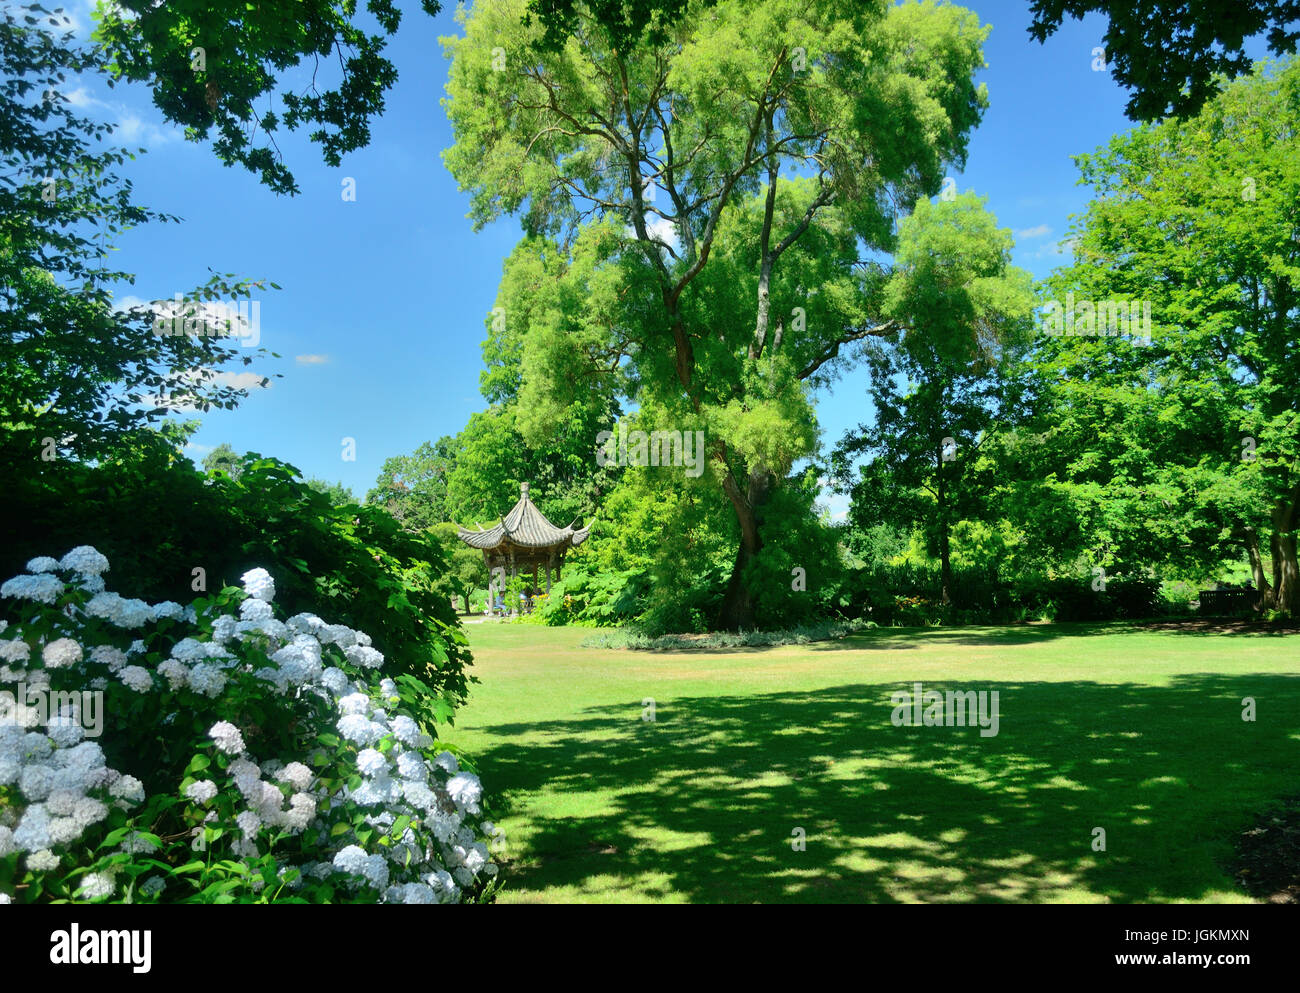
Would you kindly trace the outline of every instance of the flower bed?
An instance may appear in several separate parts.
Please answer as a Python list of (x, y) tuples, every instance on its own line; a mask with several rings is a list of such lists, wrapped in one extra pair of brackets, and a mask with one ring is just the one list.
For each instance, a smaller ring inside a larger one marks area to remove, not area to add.
[(432, 738), (434, 692), (413, 675), (383, 678), (384, 657), (363, 633), (304, 612), (282, 621), (274, 616), (275, 581), (261, 568), (245, 574), (243, 591), (232, 587), (185, 607), (173, 602), (150, 604), (105, 591), (106, 558), (84, 545), (60, 559), (38, 558), (0, 588), (7, 605), (17, 602), (17, 622), (0, 621), (0, 902), (357, 902), (424, 903), (490, 899), (496, 873), (487, 844), (497, 831), (483, 816), (480, 780)]

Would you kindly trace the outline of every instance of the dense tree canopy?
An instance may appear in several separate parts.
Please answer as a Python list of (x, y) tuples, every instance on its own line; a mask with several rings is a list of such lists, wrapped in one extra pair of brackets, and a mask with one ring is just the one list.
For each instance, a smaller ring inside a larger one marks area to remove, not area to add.
[[(126, 433), (161, 420), (171, 408), (233, 407), (247, 392), (216, 376), (219, 368), (235, 361), (248, 366), (260, 350), (241, 348), (228, 323), (219, 334), (155, 334), (150, 308), (114, 309), (114, 290), (134, 282), (134, 275), (108, 264), (114, 237), (140, 224), (177, 220), (133, 203), (131, 182), (121, 174), (133, 155), (109, 144), (113, 128), (76, 115), (64, 94), (73, 76), (103, 71), (95, 53), (78, 48), (70, 34), (59, 38), (49, 30), (59, 19), (7, 6), (0, 22), (0, 284), (0, 442), (10, 458), (35, 470), (61, 457), (103, 457)], [(188, 314), (195, 314), (202, 302), (235, 299), (262, 285), (221, 275), (186, 296)]]
[(580, 312), (548, 307), (529, 323), (522, 360), (523, 435), (535, 438), (586, 384), (619, 389), (665, 430), (706, 431), (711, 476), (729, 498), (741, 538), (722, 622), (729, 627), (753, 625), (759, 596), (749, 570), (763, 547), (759, 514), (796, 459), (811, 454), (817, 440), (807, 386), (830, 377), (848, 359), (844, 347), (895, 327), (880, 311), (884, 271), (870, 254), (891, 249), (896, 206), (936, 192), (949, 162), (960, 162), (986, 99), (973, 80), (985, 31), (963, 8), (925, 3), (898, 6), (737, 2), (689, 6), (660, 40), (642, 39), (635, 48), (615, 48), (606, 29), (586, 16), (562, 49), (540, 61), (533, 56), (542, 28), (523, 24), (523, 0), (477, 3), (464, 17), (465, 36), (445, 41), (453, 61), (446, 104), (457, 138), (445, 161), (471, 196), (471, 217), (480, 225), (504, 213), (520, 212), (532, 256), (561, 267), (560, 290), (586, 302)]
[[(356, 0), (299, 0), (289, 12), (279, 6), (246, 3), (241, 0), (118, 0), (100, 5), (97, 37), (110, 57), (113, 74), (122, 79), (147, 82), (165, 119), (185, 127), (189, 139), (204, 140), (215, 130), (214, 150), (223, 163), (244, 165), (277, 193), (298, 193), (298, 186), (276, 143), (276, 131), (310, 127), (310, 140), (320, 145), (326, 163), (337, 167), (343, 154), (369, 143), (371, 119), (383, 112), (385, 95), (397, 79), (397, 70), (383, 54), (387, 38), (397, 31), (403, 14), (391, 0), (367, 0), (366, 7), (378, 30), (360, 23)], [(310, 82), (305, 92), (281, 81), (281, 75), (298, 66), (310, 69)], [(328, 73), (337, 60), (340, 78), (334, 89), (318, 90), (317, 76), (323, 66)], [(438, 0), (422, 0), (423, 9), (432, 16), (442, 8)], [(283, 108), (274, 107), (277, 94)]]
[(1075, 261), (1050, 278), (1043, 336), (1033, 371), (1041, 388), (1035, 423), (1021, 435), (1005, 439), (1008, 499), (1039, 539), (1066, 552), (1072, 545), (1099, 567), (1130, 571), (1160, 564), (1209, 571), (1222, 558), (1248, 554), (1255, 584), (1271, 605), (1297, 609), (1296, 538), (1300, 505), (1300, 370), (1295, 347), (1300, 310), (1296, 284), (1300, 254), (1300, 173), (1296, 145), (1300, 121), (1300, 67), (1292, 62), (1234, 82), (1192, 119), (1142, 127), (1079, 159), (1082, 175), (1097, 193), (1077, 223)]
[(1042, 42), (1055, 32), (1066, 16), (1078, 19), (1096, 11), (1110, 20), (1104, 37), (1106, 62), (1118, 82), (1134, 90), (1125, 108), (1131, 118), (1152, 122), (1169, 114), (1184, 116), (1195, 114), (1219, 89), (1221, 74), (1231, 78), (1251, 71), (1251, 60), (1245, 55), (1244, 41), (1265, 34), (1270, 50), (1277, 55), (1293, 53), (1300, 38), (1300, 3), (1295, 0), (1228, 0), (1224, 2), (1198, 2), (1194, 0), (1033, 0), (1030, 35)]

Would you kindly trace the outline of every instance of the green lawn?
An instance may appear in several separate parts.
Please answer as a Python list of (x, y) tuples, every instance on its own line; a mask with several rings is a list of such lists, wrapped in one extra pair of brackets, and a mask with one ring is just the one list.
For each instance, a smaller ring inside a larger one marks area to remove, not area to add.
[[(1084, 625), (875, 631), (837, 643), (719, 652), (650, 654), (578, 648), (590, 630), (484, 623), (467, 627), (481, 681), (446, 737), (473, 756), (506, 836), (504, 901), (1035, 901), (1245, 901), (1224, 868), (1235, 836), (1274, 798), (1300, 790), (1300, 638), (1264, 635), (1191, 634)], [(1000, 691), (1000, 734), (984, 739), (975, 727), (894, 727), (889, 695), (918, 681), (928, 687)], [(1257, 721), (1242, 721), (1242, 697), (1257, 700)], [(1106, 829), (1106, 852), (1092, 851), (1093, 828)], [(656, 722), (641, 719), (646, 697), (656, 701)], [(806, 832), (806, 851), (793, 850), (794, 829)]]

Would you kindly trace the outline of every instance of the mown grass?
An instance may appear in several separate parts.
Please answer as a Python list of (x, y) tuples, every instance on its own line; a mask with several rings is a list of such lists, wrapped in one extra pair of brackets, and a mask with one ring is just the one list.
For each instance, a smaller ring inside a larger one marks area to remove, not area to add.
[[(1190, 634), (1101, 625), (876, 630), (831, 643), (718, 651), (647, 653), (579, 648), (589, 629), (482, 623), (468, 627), (480, 683), (446, 738), (473, 754), (505, 834), (506, 901), (868, 901), (872, 902), (1245, 901), (1227, 872), (1234, 840), (1261, 807), (1300, 786), (1300, 637), (1263, 634)], [(889, 695), (918, 681), (933, 689), (998, 690), (1000, 734), (981, 738), (978, 727), (894, 727)], [(1242, 721), (1243, 697), (1256, 700), (1257, 721)], [(1094, 828), (1106, 830), (1106, 851), (1093, 851)], [(794, 851), (794, 830), (806, 833), (806, 851)], [(654, 700), (655, 721), (642, 720), (646, 698)]]

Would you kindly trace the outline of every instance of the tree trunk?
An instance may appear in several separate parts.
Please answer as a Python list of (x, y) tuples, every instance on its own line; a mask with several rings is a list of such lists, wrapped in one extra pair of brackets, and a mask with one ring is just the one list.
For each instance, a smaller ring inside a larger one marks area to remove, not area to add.
[(728, 473), (724, 480), (724, 488), (735, 510), (740, 531), (740, 545), (716, 623), (717, 628), (730, 631), (753, 630), (757, 625), (759, 599), (757, 592), (747, 587), (744, 575), (745, 569), (762, 548), (758, 519), (758, 510), (767, 500), (775, 481), (771, 473), (764, 471), (750, 472), (746, 494), (742, 494), (732, 475)]
[(952, 575), (950, 549), (950, 542), (946, 482), (943, 466), (943, 450), (942, 445), (936, 466), (937, 486), (937, 507), (940, 532), (939, 546), (941, 563), (941, 602), (946, 609), (951, 606)]
[(1294, 534), (1274, 532), (1270, 539), (1273, 579), (1272, 589), (1264, 596), (1264, 604), (1275, 609), (1291, 611), (1292, 617), (1300, 616), (1300, 564), (1297, 560), (1297, 542)]
[(941, 519), (940, 547), (941, 569), (941, 594), (942, 602), (945, 607), (951, 606), (952, 600), (952, 570), (950, 556), (950, 543), (948, 522)]

